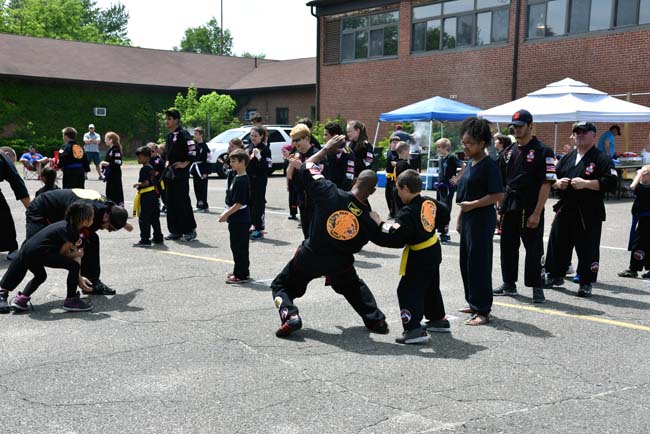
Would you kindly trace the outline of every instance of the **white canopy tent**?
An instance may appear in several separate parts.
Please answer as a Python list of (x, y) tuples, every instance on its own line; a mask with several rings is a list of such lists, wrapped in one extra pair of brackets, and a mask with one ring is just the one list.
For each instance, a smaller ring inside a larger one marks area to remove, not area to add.
[(616, 122), (623, 123), (650, 122), (650, 108), (612, 97), (605, 93), (594, 89), (584, 83), (567, 78), (548, 85), (544, 88), (528, 94), (524, 97), (496, 107), (479, 112), (478, 116), (494, 122), (510, 122), (512, 114), (521, 109), (526, 109), (532, 114), (535, 123), (555, 123), (555, 134), (554, 147), (557, 148), (557, 122), (589, 121), (594, 122)]

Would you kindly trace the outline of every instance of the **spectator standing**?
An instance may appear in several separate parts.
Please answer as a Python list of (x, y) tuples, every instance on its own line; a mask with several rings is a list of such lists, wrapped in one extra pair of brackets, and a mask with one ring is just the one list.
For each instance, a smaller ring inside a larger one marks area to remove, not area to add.
[(100, 159), (99, 148), (101, 141), (101, 136), (96, 132), (94, 124), (88, 124), (88, 132), (85, 133), (83, 138), (84, 144), (84, 150), (87, 156), (88, 162), (94, 164), (98, 175), (98, 180), (103, 180), (103, 178), (100, 167)]
[(104, 178), (106, 182), (106, 196), (115, 203), (120, 206), (124, 206), (124, 197), (122, 181), (122, 172), (121, 168), (123, 163), (122, 156), (122, 146), (120, 142), (120, 138), (115, 132), (108, 132), (105, 136), (105, 144), (109, 147), (104, 160), (101, 164), (105, 172)]
[(621, 134), (620, 127), (617, 125), (612, 125), (609, 130), (604, 133), (599, 137), (598, 142), (598, 149), (603, 152), (611, 158), (614, 158), (615, 152), (615, 136), (620, 136)]

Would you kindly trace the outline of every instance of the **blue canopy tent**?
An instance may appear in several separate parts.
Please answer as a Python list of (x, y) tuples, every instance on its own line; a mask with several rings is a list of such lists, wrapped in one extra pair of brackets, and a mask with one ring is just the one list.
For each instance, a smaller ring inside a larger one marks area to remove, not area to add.
[[(470, 116), (476, 116), (481, 109), (457, 101), (444, 98), (439, 96), (437, 96), (408, 105), (380, 115), (373, 143), (375, 145), (377, 140), (379, 129), (381, 122), (429, 121), (430, 125), (429, 130), (431, 134), (433, 121), (461, 121)], [(427, 168), (428, 170), (431, 159), (431, 146), (429, 146)], [(441, 124), (441, 135), (443, 131)]]

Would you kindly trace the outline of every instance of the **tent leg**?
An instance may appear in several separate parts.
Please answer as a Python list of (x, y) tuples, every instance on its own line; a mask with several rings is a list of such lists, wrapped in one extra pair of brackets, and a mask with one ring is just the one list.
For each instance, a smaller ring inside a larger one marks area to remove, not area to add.
[(554, 154), (557, 154), (557, 140), (558, 128), (558, 124), (556, 121), (555, 125), (554, 138)]
[(374, 139), (372, 145), (374, 149), (375, 145), (376, 147), (377, 141), (379, 130), (379, 126), (380, 128), (381, 121), (379, 121), (376, 128)]

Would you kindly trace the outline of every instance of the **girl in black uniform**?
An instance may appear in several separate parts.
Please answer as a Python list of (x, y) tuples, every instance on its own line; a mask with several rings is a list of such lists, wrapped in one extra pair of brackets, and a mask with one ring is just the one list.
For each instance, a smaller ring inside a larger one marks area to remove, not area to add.
[(124, 203), (124, 196), (122, 182), (122, 173), (121, 169), (122, 163), (122, 148), (119, 136), (113, 132), (108, 132), (105, 136), (105, 144), (109, 147), (104, 160), (101, 164), (105, 171), (104, 178), (106, 185), (106, 196), (121, 207)]
[(269, 172), (272, 167), (271, 151), (265, 143), (268, 139), (266, 129), (260, 126), (256, 126), (251, 128), (250, 136), (251, 144), (248, 149), (250, 156), (250, 160), (246, 171), (250, 178), (251, 186), (251, 196), (250, 204), (253, 229), (250, 239), (262, 239), (265, 226), (265, 206), (266, 200), (265, 196)]
[(628, 277), (633, 278), (637, 277), (637, 273), (645, 268), (648, 272), (642, 275), (643, 278), (650, 278), (650, 165), (645, 165), (637, 173), (630, 187), (634, 192), (635, 196), (635, 200), (632, 207), (632, 213), (633, 217), (628, 250), (632, 252), (631, 255), (629, 268), (617, 274), (621, 277)]
[(465, 153), (470, 160), (459, 181), (457, 193), (457, 202), (462, 210), (458, 218), (457, 229), (460, 233), (460, 265), (466, 300), (469, 305), (459, 311), (473, 315), (465, 324), (475, 326), (486, 324), (490, 321), (490, 313), (492, 305), (492, 283), (493, 237), (496, 224), (496, 213), (494, 205), (503, 198), (503, 189), (499, 169), (495, 161), (487, 157), (486, 148), (491, 142), (490, 121), (471, 117), (462, 122), (460, 133)]
[(193, 179), (193, 185), (197, 203), (195, 212), (209, 212), (209, 207), (207, 199), (208, 187), (208, 176), (209, 172), (207, 162), (210, 157), (210, 150), (204, 139), (204, 131), (202, 127), (195, 127), (194, 132), (194, 140), (195, 138), (197, 152), (196, 159), (192, 164), (190, 169)]
[(349, 142), (347, 145), (354, 155), (354, 177), (357, 178), (361, 171), (366, 169), (370, 169), (373, 162), (373, 146), (368, 141), (368, 136), (365, 125), (359, 121), (352, 121), (348, 122), (346, 131)]

